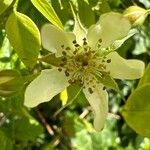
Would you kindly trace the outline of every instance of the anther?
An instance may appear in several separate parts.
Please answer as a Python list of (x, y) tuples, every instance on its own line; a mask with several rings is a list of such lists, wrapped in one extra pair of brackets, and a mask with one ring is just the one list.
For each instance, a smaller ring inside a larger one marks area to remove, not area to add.
[(58, 68), (58, 71), (61, 72), (62, 70), (62, 68)]
[(73, 40), (72, 43), (75, 44), (78, 42), (75, 40)]
[(87, 42), (85, 41), (84, 40), (83, 45), (87, 45)]
[(67, 59), (68, 58), (64, 57), (60, 60), (65, 61), (67, 61)]
[(69, 78), (68, 83), (72, 84), (74, 82), (70, 79)]
[(101, 43), (102, 41), (102, 39), (99, 39), (98, 42)]
[(89, 93), (92, 94), (93, 92), (92, 88), (88, 88)]
[(68, 71), (66, 69), (65, 74), (67, 77), (70, 75)]
[(64, 45), (61, 45), (62, 48), (64, 48)]
[(73, 45), (76, 47), (77, 47), (81, 46), (78, 44)]
[(73, 54), (76, 55), (77, 53), (77, 48), (74, 52), (73, 50)]
[(104, 85), (103, 90), (106, 90), (106, 87)]
[(69, 47), (64, 48), (67, 50), (71, 50), (71, 48)]
[(84, 36), (83, 41), (86, 41), (86, 38)]
[(61, 67), (65, 67), (63, 66), (66, 64), (62, 63), (60, 65)]
[(63, 53), (61, 54), (66, 55), (66, 52), (64, 51), (61, 52)]
[(111, 61), (111, 59), (109, 59), (108, 58), (107, 63), (110, 63)]
[(97, 48), (100, 48), (101, 46), (102, 45), (98, 43), (97, 46)]

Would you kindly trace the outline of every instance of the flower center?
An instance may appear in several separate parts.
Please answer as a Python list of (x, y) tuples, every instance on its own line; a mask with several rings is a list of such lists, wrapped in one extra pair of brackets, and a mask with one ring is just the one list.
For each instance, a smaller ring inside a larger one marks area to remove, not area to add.
[(110, 72), (106, 70), (106, 64), (111, 62), (111, 59), (107, 59), (106, 54), (101, 50), (100, 49), (100, 43), (102, 42), (101, 38), (98, 42), (96, 46), (96, 50), (92, 50), (92, 49), (88, 44), (86, 38), (83, 39), (83, 44), (81, 47), (75, 40), (71, 42), (74, 44), (74, 50), (72, 51), (70, 47), (66, 47), (66, 49), (64, 45), (61, 46), (63, 50), (62, 52), (63, 58), (62, 56), (62, 61), (58, 69), (60, 71), (64, 71), (65, 74), (68, 78), (68, 82), (71, 83), (77, 83), (81, 85), (85, 88), (86, 87), (88, 87), (89, 93), (93, 94), (94, 89), (99, 82), (100, 84), (100, 78), (104, 78), (105, 76), (110, 74)]

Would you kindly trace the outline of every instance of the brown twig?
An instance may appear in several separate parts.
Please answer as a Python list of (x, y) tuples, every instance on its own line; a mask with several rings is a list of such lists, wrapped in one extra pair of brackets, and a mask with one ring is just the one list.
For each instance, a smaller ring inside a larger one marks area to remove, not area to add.
[(54, 135), (54, 132), (51, 126), (49, 125), (51, 124), (48, 124), (42, 113), (37, 109), (35, 109), (37, 113), (39, 118), (43, 124), (49, 134), (52, 136)]

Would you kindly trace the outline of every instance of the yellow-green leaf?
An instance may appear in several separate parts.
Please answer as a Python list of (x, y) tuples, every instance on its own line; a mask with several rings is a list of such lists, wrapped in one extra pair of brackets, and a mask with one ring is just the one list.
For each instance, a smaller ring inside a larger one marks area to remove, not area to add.
[(149, 64), (145, 70), (143, 77), (141, 78), (138, 86), (139, 87), (145, 84), (150, 83), (150, 62)]
[(19, 72), (18, 72), (15, 70), (4, 70), (0, 71), (0, 96), (9, 96), (20, 90), (23, 86), (23, 79)]
[(63, 26), (55, 11), (50, 3), (46, 0), (31, 0), (31, 1), (33, 4), (43, 15), (44, 16), (53, 24), (60, 28), (61, 29), (63, 29)]
[(36, 63), (41, 45), (40, 35), (39, 31), (37, 27), (31, 19), (27, 16), (21, 13), (14, 11), (9, 17), (6, 23), (6, 32), (9, 40), (11, 44), (22, 61), (27, 67), (32, 68), (33, 68)]
[(144, 84), (144, 85), (138, 88), (131, 94), (126, 103), (124, 108), (123, 115), (128, 125), (138, 133), (144, 136), (149, 137), (150, 137), (150, 83), (146, 84)]
[(14, 0), (0, 0), (0, 15), (8, 8), (13, 1)]

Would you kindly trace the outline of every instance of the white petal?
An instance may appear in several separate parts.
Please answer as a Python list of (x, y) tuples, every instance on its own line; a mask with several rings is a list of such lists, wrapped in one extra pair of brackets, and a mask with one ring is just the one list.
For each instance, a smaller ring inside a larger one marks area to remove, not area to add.
[(83, 90), (84, 94), (85, 94), (85, 96), (89, 102), (95, 113), (94, 124), (94, 126), (97, 131), (101, 131), (104, 127), (105, 122), (108, 114), (108, 95), (106, 91), (107, 90), (103, 90), (103, 86), (102, 85), (98, 85), (97, 87), (92, 94), (90, 94), (87, 88)]
[(102, 39), (101, 47), (103, 48), (107, 48), (109, 46), (116, 40), (118, 40), (126, 36), (129, 31), (131, 27), (130, 23), (127, 19), (123, 17), (123, 15), (118, 13), (110, 12), (111, 13), (107, 13), (101, 16), (99, 21), (98, 21), (96, 25), (91, 26), (88, 31), (87, 37), (89, 42), (92, 47), (97, 43), (99, 39)]
[(76, 36), (77, 43), (81, 45), (83, 44), (83, 39), (86, 38), (86, 30), (82, 25), (81, 23), (78, 15), (76, 15), (78, 16), (74, 15), (75, 23), (73, 32)]
[(69, 85), (67, 79), (64, 74), (63, 72), (59, 72), (56, 67), (53, 69), (43, 70), (39, 76), (29, 84), (25, 92), (25, 99), (24, 104), (28, 107), (34, 107), (41, 103), (51, 100), (52, 98), (63, 90)]
[(116, 40), (111, 46), (112, 50), (113, 48), (114, 50), (119, 48), (119, 46), (120, 48), (122, 44), (128, 39), (132, 36), (136, 34), (137, 33), (139, 32), (135, 29), (131, 29), (133, 30), (130, 30), (127, 36), (120, 40)]
[(62, 50), (62, 45), (64, 45), (64, 48), (69, 47), (72, 49), (73, 47), (72, 41), (75, 40), (75, 35), (72, 33), (68, 33), (64, 32), (58, 28), (53, 25), (49, 24), (45, 24), (42, 28), (41, 30), (41, 34), (42, 44), (44, 48), (54, 53), (56, 53), (56, 56), (59, 57), (60, 57), (63, 49)]
[(115, 78), (120, 79), (137, 79), (141, 77), (142, 77), (144, 70), (145, 66), (143, 62), (139, 60), (131, 59), (132, 60), (127, 60), (123, 58), (116, 52), (112, 52), (107, 55), (108, 60), (109, 59), (111, 59), (111, 63), (108, 63), (106, 67), (108, 71), (109, 70), (110, 71), (110, 75)]

